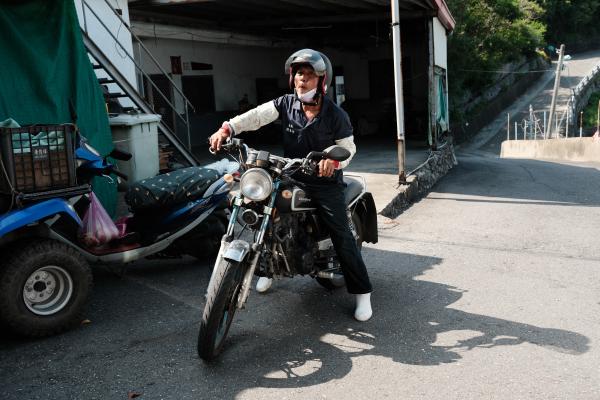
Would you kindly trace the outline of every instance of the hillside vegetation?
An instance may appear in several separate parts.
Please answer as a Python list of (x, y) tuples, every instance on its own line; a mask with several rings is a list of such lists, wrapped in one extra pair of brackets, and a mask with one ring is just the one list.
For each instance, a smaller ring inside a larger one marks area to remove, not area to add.
[[(457, 22), (455, 30), (449, 39), (448, 56), (452, 61), (449, 66), (449, 84), (451, 109), (461, 108), (464, 101), (476, 96), (497, 79), (497, 71), (505, 64), (532, 57), (550, 45), (557, 47), (562, 43), (567, 44), (567, 52), (574, 52), (593, 47), (596, 42), (600, 47), (600, 0), (447, 0), (448, 5)], [(454, 113), (455, 117), (460, 117), (460, 113)]]

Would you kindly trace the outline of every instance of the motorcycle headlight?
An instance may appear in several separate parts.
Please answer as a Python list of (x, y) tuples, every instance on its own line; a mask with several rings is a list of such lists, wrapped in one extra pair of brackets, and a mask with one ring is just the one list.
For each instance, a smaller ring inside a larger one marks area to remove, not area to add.
[(240, 181), (240, 187), (242, 195), (253, 201), (261, 201), (267, 198), (271, 193), (273, 189), (273, 180), (267, 171), (259, 168), (252, 168), (243, 174)]

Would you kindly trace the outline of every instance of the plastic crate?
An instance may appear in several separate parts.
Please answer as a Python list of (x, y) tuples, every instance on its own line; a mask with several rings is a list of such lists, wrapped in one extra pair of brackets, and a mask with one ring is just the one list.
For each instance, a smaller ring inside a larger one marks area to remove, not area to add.
[(6, 173), (0, 170), (0, 192), (6, 195), (25, 194), (53, 191), (59, 189), (77, 186), (74, 160), (76, 127), (70, 123), (62, 125), (35, 125), (17, 128), (0, 128), (0, 140), (2, 160), (2, 165)]

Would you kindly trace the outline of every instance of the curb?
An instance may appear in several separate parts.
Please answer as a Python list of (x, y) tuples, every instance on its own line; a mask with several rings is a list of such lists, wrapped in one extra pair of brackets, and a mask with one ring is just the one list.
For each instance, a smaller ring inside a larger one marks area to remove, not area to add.
[(431, 151), (429, 158), (414, 170), (410, 172), (407, 178), (407, 183), (399, 186), (399, 192), (395, 197), (379, 214), (385, 217), (392, 219), (396, 218), (417, 201), (426, 195), (432, 187), (456, 165), (458, 164), (454, 152), (454, 146), (449, 143), (436, 151)]

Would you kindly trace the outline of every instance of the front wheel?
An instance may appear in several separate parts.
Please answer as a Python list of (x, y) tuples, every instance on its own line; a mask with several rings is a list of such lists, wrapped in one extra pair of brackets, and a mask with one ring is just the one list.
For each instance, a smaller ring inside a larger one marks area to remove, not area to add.
[(10, 255), (0, 270), (0, 320), (18, 335), (37, 337), (52, 335), (76, 326), (82, 319), (82, 312), (91, 291), (92, 283), (92, 273), (85, 259), (70, 246), (51, 240), (39, 239), (38, 243), (30, 241), (11, 244)]
[(240, 263), (223, 260), (219, 266), (213, 281), (209, 287), (207, 299), (202, 318), (198, 339), (198, 353), (201, 358), (206, 361), (211, 361), (219, 355), (223, 348), (224, 342), (232, 322), (237, 306), (238, 296), (240, 292), (244, 273), (242, 266)]

